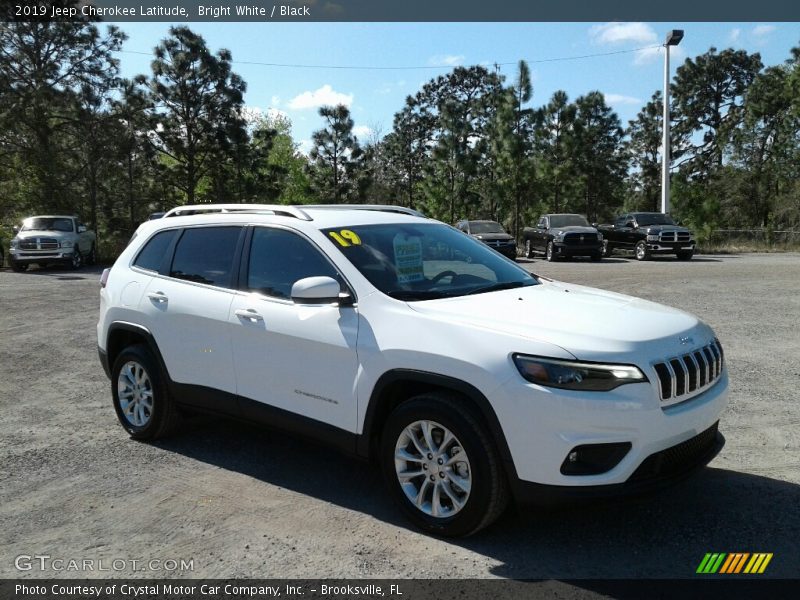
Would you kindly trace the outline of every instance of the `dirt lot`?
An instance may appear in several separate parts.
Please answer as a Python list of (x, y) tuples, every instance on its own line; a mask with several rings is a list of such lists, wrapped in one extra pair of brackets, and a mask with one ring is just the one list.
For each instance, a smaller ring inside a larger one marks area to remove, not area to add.
[(643, 263), (616, 257), (598, 264), (581, 261), (550, 264), (540, 260), (523, 263), (533, 271), (559, 279), (634, 294), (694, 312), (714, 327), (726, 349), (732, 384), (730, 404), (720, 423), (728, 443), (723, 451), (701, 475), (656, 496), (625, 503), (519, 515), (511, 512), (493, 528), (467, 540), (441, 541), (410, 530), (388, 498), (375, 468), (277, 433), (196, 418), (180, 437), (152, 445), (130, 441), (119, 426), (111, 406), (109, 384), (97, 360), (95, 336), (98, 302), (98, 271), (85, 270), (75, 273), (51, 269), (20, 274), (0, 272), (0, 577), (87, 576), (83, 572), (15, 571), (15, 556), (41, 554), (64, 559), (193, 559), (194, 571), (132, 573), (128, 567), (115, 575), (209, 577), (486, 577), (519, 578), (690, 577), (706, 552), (774, 552), (767, 576), (800, 577), (800, 283), (800, 254), (702, 256), (686, 264), (667, 259)]

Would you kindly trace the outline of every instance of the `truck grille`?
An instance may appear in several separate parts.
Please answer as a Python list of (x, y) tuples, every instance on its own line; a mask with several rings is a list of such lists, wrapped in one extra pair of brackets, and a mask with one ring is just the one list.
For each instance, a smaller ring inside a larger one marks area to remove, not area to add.
[(654, 365), (660, 383), (660, 396), (662, 401), (678, 400), (685, 396), (699, 392), (713, 385), (721, 375), (724, 365), (724, 356), (721, 344), (716, 338), (712, 343), (696, 350)]
[(664, 242), (689, 242), (691, 238), (691, 234), (688, 232), (684, 232), (669, 231), (665, 232), (662, 232), (659, 237), (659, 241)]
[(597, 234), (589, 233), (567, 233), (563, 239), (565, 245), (575, 246), (598, 245), (598, 238)]
[(58, 240), (53, 238), (31, 238), (20, 241), (20, 249), (27, 250), (50, 250), (59, 248)]

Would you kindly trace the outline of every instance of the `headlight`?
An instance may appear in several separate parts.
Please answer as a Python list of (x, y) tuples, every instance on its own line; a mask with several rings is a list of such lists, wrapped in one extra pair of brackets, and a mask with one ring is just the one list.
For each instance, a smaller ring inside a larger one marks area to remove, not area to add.
[(603, 239), (603, 234), (599, 232), (598, 233), (597, 235), (598, 241), (602, 241)]
[(657, 234), (654, 235), (650, 234), (651, 235), (647, 235), (647, 241), (658, 241), (659, 239), (659, 235)]
[(515, 354), (513, 359), (521, 375), (530, 382), (545, 386), (566, 389), (584, 391), (610, 391), (624, 384), (648, 382), (647, 378), (638, 367), (631, 365), (626, 365), (591, 363), (567, 360), (537, 357)]
[(13, 238), (10, 242), (10, 248), (19, 248), (19, 239), (15, 238)]
[(559, 231), (555, 236), (557, 240), (561, 241), (564, 239), (565, 233), (564, 231)]
[(60, 247), (63, 248), (72, 248), (74, 244), (72, 241), (67, 240), (60, 242)]

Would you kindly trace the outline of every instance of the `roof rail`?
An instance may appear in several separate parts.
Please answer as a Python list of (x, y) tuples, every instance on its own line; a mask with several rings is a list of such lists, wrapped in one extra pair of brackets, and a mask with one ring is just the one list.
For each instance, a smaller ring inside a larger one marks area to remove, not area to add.
[(163, 218), (210, 213), (271, 213), (276, 215), (293, 217), (302, 220), (309, 221), (313, 220), (306, 212), (297, 206), (283, 205), (255, 204), (244, 204), (211, 204), (185, 205), (176, 207), (168, 211), (164, 214)]
[(401, 206), (393, 205), (363, 204), (321, 204), (319, 205), (301, 205), (302, 208), (311, 209), (349, 210), (367, 210), (385, 212), (390, 212), (425, 218), (429, 218), (425, 214), (417, 210)]

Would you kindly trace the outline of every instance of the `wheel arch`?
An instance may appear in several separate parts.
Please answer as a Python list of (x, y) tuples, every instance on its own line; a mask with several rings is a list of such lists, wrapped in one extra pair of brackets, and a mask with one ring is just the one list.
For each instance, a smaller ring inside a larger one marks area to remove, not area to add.
[(151, 350), (168, 381), (171, 381), (164, 361), (155, 339), (152, 334), (146, 327), (132, 323), (127, 322), (115, 321), (109, 327), (106, 342), (106, 352), (109, 369), (113, 368), (114, 363), (119, 355), (126, 347), (137, 344), (141, 344), (146, 346)]
[(407, 369), (394, 369), (383, 374), (376, 383), (371, 394), (365, 415), (362, 432), (357, 441), (357, 454), (365, 458), (371, 458), (377, 455), (377, 448), (384, 423), (394, 408), (410, 397), (428, 391), (441, 391), (454, 392), (463, 397), (469, 406), (486, 425), (507, 470), (508, 478), (517, 477), (510, 451), (499, 421), (495, 412), (486, 396), (474, 386), (464, 381), (444, 375), (429, 372)]

